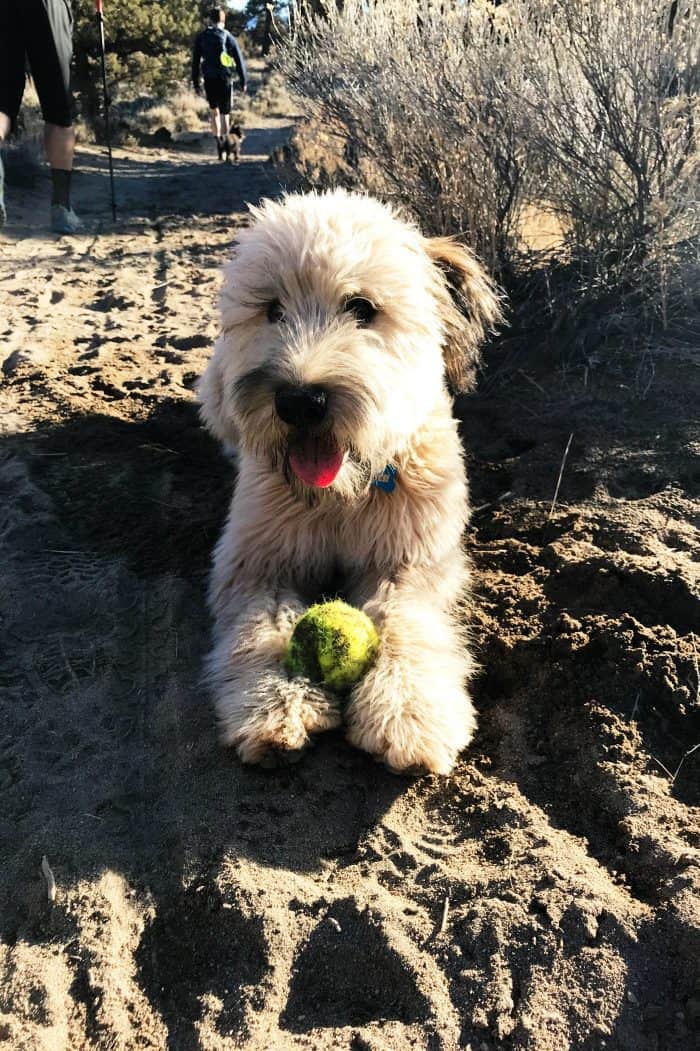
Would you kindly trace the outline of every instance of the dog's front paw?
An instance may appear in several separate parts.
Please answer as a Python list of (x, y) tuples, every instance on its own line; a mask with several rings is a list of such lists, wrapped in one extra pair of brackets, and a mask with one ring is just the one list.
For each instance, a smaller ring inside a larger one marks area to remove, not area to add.
[(408, 774), (432, 773), (445, 775), (450, 773), (460, 752), (467, 746), (473, 736), (475, 721), (470, 701), (461, 686), (435, 682), (432, 688), (397, 681), (396, 674), (387, 677), (370, 672), (353, 698), (346, 713), (347, 736), (350, 743), (382, 761), (394, 772)]
[(217, 711), (221, 744), (234, 747), (243, 762), (271, 767), (297, 761), (303, 752), (312, 742), (312, 735), (338, 726), (342, 720), (338, 702), (304, 679), (289, 680), (282, 674), (269, 672), (255, 676), (247, 683), (240, 680), (229, 683), (226, 692), (217, 699)]
[(352, 720), (348, 727), (347, 738), (351, 744), (369, 753), (395, 773), (418, 775), (429, 773), (450, 774), (459, 752), (443, 740), (433, 734), (415, 718), (409, 716), (392, 719), (385, 724), (370, 719)]

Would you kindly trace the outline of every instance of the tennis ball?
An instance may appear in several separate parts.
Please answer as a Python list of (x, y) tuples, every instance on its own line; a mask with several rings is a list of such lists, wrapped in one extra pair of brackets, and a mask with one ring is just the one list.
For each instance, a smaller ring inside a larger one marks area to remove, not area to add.
[(376, 630), (371, 620), (361, 611), (340, 600), (313, 605), (297, 622), (284, 658), (284, 665), (290, 673), (304, 675), (338, 692), (346, 691), (362, 678), (376, 657), (379, 641)]

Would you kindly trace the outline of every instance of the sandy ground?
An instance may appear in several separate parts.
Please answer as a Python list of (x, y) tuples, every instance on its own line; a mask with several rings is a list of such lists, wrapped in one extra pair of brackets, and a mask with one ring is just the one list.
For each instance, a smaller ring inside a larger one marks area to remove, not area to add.
[[(0, 359), (3, 417), (0, 437), (1, 725), (0, 732), (0, 1042), (14, 1049), (287, 1048), (680, 1051), (698, 1046), (699, 1003), (700, 757), (699, 652), (700, 493), (699, 358), (663, 348), (653, 357), (592, 359), (561, 334), (551, 347), (512, 335), (490, 352), (480, 391), (459, 401), (476, 509), (468, 540), (476, 568), (473, 631), (483, 670), (475, 686), (481, 731), (451, 778), (400, 779), (329, 734), (298, 767), (272, 773), (244, 767), (216, 745), (210, 703), (198, 680), (210, 630), (204, 605), (205, 572), (233, 485), (232, 469), (197, 423), (192, 391), (212, 345), (218, 275), (248, 201), (281, 188), (265, 156), (287, 134), (283, 120), (262, 120), (249, 132), (240, 168), (226, 170), (201, 151), (117, 151), (120, 220), (109, 222), (104, 160), (96, 149), (82, 150), (75, 191), (86, 234), (61, 240), (46, 233), (46, 186), (9, 193), (10, 223), (0, 236)], [(40, 867), (45, 855), (57, 882), (52, 903)], [(556, 506), (549, 512), (570, 434)]]

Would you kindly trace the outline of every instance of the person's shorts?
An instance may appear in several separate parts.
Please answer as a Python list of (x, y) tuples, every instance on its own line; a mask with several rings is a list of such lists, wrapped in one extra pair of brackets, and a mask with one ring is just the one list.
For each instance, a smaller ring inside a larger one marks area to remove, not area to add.
[(206, 98), (211, 109), (218, 109), (221, 114), (229, 114), (231, 110), (232, 100), (232, 81), (230, 78), (220, 77), (210, 78), (204, 77), (204, 87)]
[(63, 127), (70, 127), (72, 123), (72, 100), (70, 90), (70, 68), (72, 56), (72, 38), (73, 20), (69, 0), (0, 0), (0, 110), (14, 122), (20, 109), (28, 65), (38, 94), (43, 117), (46, 122)]

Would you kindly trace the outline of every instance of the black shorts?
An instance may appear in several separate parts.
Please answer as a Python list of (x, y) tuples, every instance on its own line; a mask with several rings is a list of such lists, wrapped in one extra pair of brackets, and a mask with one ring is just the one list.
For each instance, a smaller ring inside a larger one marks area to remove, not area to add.
[(28, 64), (38, 94), (44, 121), (68, 128), (72, 123), (72, 102), (70, 90), (70, 67), (72, 56), (72, 38), (73, 20), (69, 0), (0, 0), (0, 110), (14, 122), (19, 111), (24, 90), (26, 69)]
[(221, 114), (229, 114), (231, 110), (232, 100), (232, 80), (227, 77), (218, 77), (210, 78), (204, 77), (204, 88), (207, 100), (211, 109), (218, 109)]

